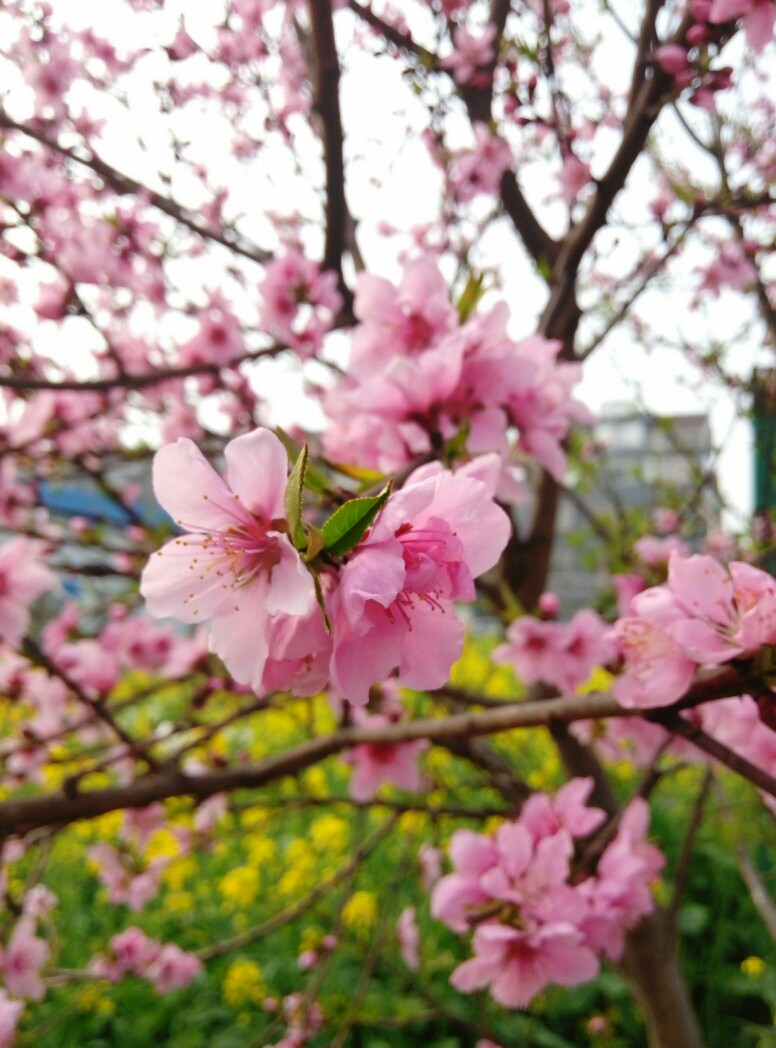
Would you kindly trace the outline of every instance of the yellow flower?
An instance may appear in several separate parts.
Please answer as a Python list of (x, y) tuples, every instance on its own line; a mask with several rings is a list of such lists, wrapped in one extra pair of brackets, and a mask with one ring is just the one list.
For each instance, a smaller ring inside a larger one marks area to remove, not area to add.
[(599, 691), (608, 691), (615, 677), (602, 667), (597, 667), (592, 672), (589, 678), (581, 685), (577, 689), (577, 694), (583, 695), (589, 693)]
[(313, 846), (317, 851), (342, 853), (347, 846), (350, 834), (348, 822), (339, 817), (329, 813), (318, 818), (311, 824), (309, 834)]
[(186, 913), (192, 911), (194, 904), (194, 897), (191, 892), (177, 891), (170, 891), (165, 898), (165, 905), (166, 909), (173, 913)]
[(266, 996), (266, 986), (261, 967), (255, 962), (247, 958), (236, 958), (230, 965), (225, 975), (222, 986), (222, 997), (225, 1003), (233, 1006), (237, 1006), (248, 1003), (260, 1004)]
[(79, 1010), (87, 1012), (93, 1011), (100, 1015), (106, 1016), (112, 1014), (115, 1010), (115, 1003), (103, 994), (101, 987), (107, 986), (104, 982), (84, 988), (77, 997), (76, 1004)]
[(377, 899), (373, 893), (361, 890), (356, 892), (348, 899), (343, 908), (342, 918), (345, 925), (359, 935), (364, 935), (375, 923), (378, 911)]
[(314, 767), (306, 770), (302, 777), (302, 783), (312, 796), (317, 797), (322, 797), (326, 796), (328, 783), (326, 775), (322, 769), (318, 767)]
[(196, 874), (197, 870), (197, 865), (195, 861), (190, 855), (173, 862), (162, 871), (162, 879), (164, 884), (173, 892), (181, 890), (184, 884)]
[(162, 828), (154, 831), (150, 837), (145, 852), (145, 856), (148, 862), (152, 862), (157, 859), (176, 857), (180, 851), (180, 842), (173, 832), (167, 828)]
[(306, 839), (298, 838), (290, 841), (285, 850), (285, 859), (290, 865), (297, 866), (309, 866), (312, 862), (309, 843)]
[(259, 879), (257, 870), (249, 866), (241, 866), (235, 868), (221, 878), (218, 887), (224, 901), (232, 907), (236, 908), (251, 904), (255, 900), (259, 886)]
[(399, 832), (407, 836), (413, 836), (422, 830), (425, 824), (425, 816), (423, 812), (407, 811), (400, 816), (398, 823)]
[(278, 891), (281, 896), (288, 897), (295, 896), (300, 893), (309, 889), (312, 885), (313, 879), (311, 870), (308, 868), (296, 867), (287, 870), (278, 883)]
[(766, 965), (762, 958), (755, 956), (749, 956), (742, 961), (740, 966), (742, 973), (752, 978), (757, 978), (764, 972)]
[(246, 845), (251, 864), (260, 867), (267, 865), (275, 859), (277, 855), (277, 845), (275, 841), (268, 837), (255, 835), (248, 839)]

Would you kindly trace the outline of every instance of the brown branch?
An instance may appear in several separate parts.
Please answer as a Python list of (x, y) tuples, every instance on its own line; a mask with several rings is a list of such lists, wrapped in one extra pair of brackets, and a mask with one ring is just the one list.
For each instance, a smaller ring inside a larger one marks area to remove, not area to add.
[[(435, 69), (438, 65), (438, 58), (434, 54), (415, 42), (411, 35), (403, 32), (383, 19), (372, 10), (370, 5), (361, 3), (356, 0), (348, 0), (348, 7), (352, 11), (368, 25), (375, 30), (388, 42), (398, 49), (403, 51), (421, 61), (424, 66), (429, 69)], [(310, 0), (313, 5), (316, 0)]]
[(665, 0), (648, 0), (645, 9), (639, 32), (637, 44), (637, 54), (634, 63), (628, 99), (628, 110), (632, 109), (638, 94), (644, 83), (648, 60), (657, 42), (656, 22), (659, 11), (664, 5)]
[(52, 379), (9, 375), (0, 375), (0, 388), (8, 388), (22, 391), (47, 390), (64, 390), (76, 392), (108, 392), (121, 388), (133, 390), (144, 388), (170, 381), (207, 374), (218, 376), (227, 368), (234, 368), (240, 364), (253, 362), (268, 357), (274, 357), (288, 347), (276, 343), (269, 347), (246, 355), (227, 364), (200, 363), (184, 367), (170, 367), (140, 374), (125, 372), (112, 378), (82, 380), (71, 378)]
[(159, 766), (155, 758), (147, 752), (140, 742), (128, 734), (113, 718), (111, 713), (101, 701), (92, 698), (64, 671), (59, 668), (54, 661), (29, 639), (25, 639), (22, 648), (23, 653), (30, 661), (46, 670), (48, 674), (61, 680), (72, 694), (115, 734), (128, 750), (128, 754), (141, 760), (150, 768), (156, 770)]
[(38, 128), (14, 120), (0, 107), (0, 127), (19, 132), (64, 157), (93, 171), (108, 185), (121, 195), (133, 194), (146, 199), (154, 206), (202, 238), (213, 241), (244, 257), (261, 264), (265, 263), (273, 257), (271, 253), (248, 244), (225, 231), (218, 231), (203, 225), (186, 213), (186, 209), (181, 205), (159, 193), (150, 189), (130, 176), (124, 174), (93, 153), (88, 156), (79, 154), (76, 150), (62, 145)]
[(712, 766), (708, 764), (685, 831), (680, 855), (677, 864), (674, 880), (675, 884), (673, 894), (667, 912), (670, 923), (675, 930), (681, 902), (689, 875), (691, 858), (698, 832), (702, 823), (706, 801), (713, 782), (713, 775)]
[[(650, 77), (644, 79), (632, 100), (625, 118), (622, 138), (608, 169), (601, 179), (597, 180), (596, 189), (581, 220), (574, 225), (562, 243), (554, 264), (551, 280), (553, 291), (540, 322), (540, 330), (550, 337), (559, 337), (567, 339), (576, 326), (573, 315), (575, 311), (568, 303), (575, 284), (579, 266), (596, 233), (605, 225), (610, 206), (624, 185), (633, 166), (645, 147), (648, 135), (663, 108), (672, 98), (676, 90), (675, 81), (657, 65), (650, 64)], [(686, 28), (685, 19), (674, 37), (680, 40)]]
[(309, 0), (308, 8), (312, 31), (315, 66), (314, 110), (321, 119), (325, 175), (325, 244), (322, 267), (337, 273), (339, 289), (347, 303), (353, 298), (345, 283), (342, 271), (342, 257), (346, 249), (347, 229), (353, 226), (345, 195), (345, 171), (343, 151), (343, 131), (339, 99), (340, 69), (333, 23), (331, 0)]
[[(73, 795), (60, 791), (42, 795), (13, 798), (0, 802), (0, 834), (22, 834), (43, 826), (59, 825), (125, 808), (138, 808), (169, 797), (186, 796), (202, 801), (217, 793), (257, 788), (299, 772), (328, 757), (362, 743), (393, 744), (421, 739), (443, 744), (456, 739), (472, 738), (522, 728), (567, 724), (577, 720), (638, 715), (638, 711), (622, 708), (608, 694), (594, 693), (585, 696), (508, 704), (502, 709), (490, 709), (477, 713), (466, 712), (443, 718), (425, 718), (382, 727), (351, 727), (313, 738), (252, 765), (188, 775), (176, 767), (164, 767), (128, 784), (122, 784)], [(643, 714), (697, 743), (699, 734), (717, 749), (712, 754), (767, 792), (776, 797), (776, 780), (683, 720), (675, 711), (717, 699), (746, 693), (751, 684), (747, 677), (731, 668), (700, 678), (681, 701), (669, 709)]]
[(671, 710), (663, 710), (647, 715), (647, 719), (657, 722), (672, 732), (690, 741), (698, 748), (747, 780), (764, 792), (776, 797), (776, 777), (751, 762), (698, 727)]

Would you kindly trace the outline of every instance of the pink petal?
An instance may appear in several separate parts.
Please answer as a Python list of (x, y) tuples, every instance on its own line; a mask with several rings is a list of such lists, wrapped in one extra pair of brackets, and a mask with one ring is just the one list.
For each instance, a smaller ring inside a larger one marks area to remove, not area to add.
[(405, 568), (402, 547), (398, 540), (390, 539), (386, 541), (361, 546), (344, 570), (339, 592), (344, 612), (349, 624), (358, 631), (364, 624), (363, 619), (364, 607), (367, 601), (373, 601), (386, 609), (395, 601), (405, 582)]
[(246, 509), (268, 522), (285, 516), (284, 499), (288, 469), (288, 460), (286, 450), (276, 435), (267, 429), (261, 428), (236, 438), (228, 443), (225, 450), (229, 486)]
[(709, 665), (718, 665), (733, 658), (744, 650), (741, 646), (732, 644), (724, 639), (719, 632), (706, 623), (696, 619), (688, 619), (676, 623), (671, 628), (672, 637), (688, 656), (698, 664)]
[(211, 628), (211, 648), (222, 660), (234, 679), (240, 683), (248, 685), (255, 690), (260, 690), (263, 671), (268, 655), (268, 625), (265, 605), (266, 595), (266, 583), (258, 582), (231, 595), (236, 598), (233, 610), (214, 619)]
[(419, 599), (414, 602), (410, 612), (411, 624), (402, 642), (399, 680), (407, 687), (421, 690), (438, 688), (445, 684), (449, 677), (451, 667), (462, 654), (465, 632), (464, 627), (450, 604), (435, 607)]
[(196, 570), (195, 565), (199, 562), (202, 566), (212, 565), (212, 547), (203, 548), (204, 536), (186, 535), (167, 543), (152, 555), (142, 572), (140, 590), (146, 602), (148, 612), (155, 617), (173, 617), (182, 622), (197, 623), (212, 617), (233, 593), (216, 570)]
[(744, 19), (744, 28), (747, 41), (752, 48), (758, 52), (762, 51), (772, 38), (776, 21), (776, 6), (771, 2), (763, 2), (751, 9)]
[(487, 985), (497, 976), (501, 966), (499, 959), (485, 959), (481, 957), (474, 957), (465, 962), (455, 969), (450, 978), (450, 984), (461, 993), (470, 993)]
[(713, 0), (708, 17), (709, 22), (713, 24), (718, 24), (731, 21), (743, 15), (752, 9), (753, 4), (753, 0)]
[(265, 610), (271, 615), (281, 612), (293, 615), (303, 615), (308, 611), (315, 598), (314, 584), (311, 574), (303, 564), (299, 555), (286, 536), (279, 533), (269, 532), (268, 534), (277, 540), (281, 559), (272, 568), (269, 588), (265, 600)]
[(153, 458), (153, 487), (157, 499), (179, 527), (192, 532), (206, 532), (221, 531), (244, 516), (226, 484), (207, 461), (193, 441), (180, 437), (177, 442), (162, 447)]
[(735, 618), (734, 591), (733, 581), (727, 570), (710, 555), (695, 555), (685, 558), (672, 553), (669, 560), (668, 580), (671, 591), (686, 609), (693, 615), (706, 617), (720, 624), (729, 624)]

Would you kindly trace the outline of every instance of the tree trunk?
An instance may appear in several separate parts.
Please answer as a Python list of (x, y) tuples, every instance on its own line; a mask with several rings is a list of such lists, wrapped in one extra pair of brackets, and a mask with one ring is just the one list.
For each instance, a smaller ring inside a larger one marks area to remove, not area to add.
[(672, 918), (666, 910), (656, 910), (653, 914), (644, 919), (627, 938), (625, 951), (620, 966), (644, 1010), (649, 1048), (704, 1048), (704, 1042), (679, 964)]

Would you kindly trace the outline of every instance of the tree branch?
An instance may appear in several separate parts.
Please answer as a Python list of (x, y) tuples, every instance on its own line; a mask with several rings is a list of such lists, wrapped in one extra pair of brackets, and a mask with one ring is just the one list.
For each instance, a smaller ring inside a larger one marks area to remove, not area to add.
[(14, 120), (0, 107), (0, 127), (19, 132), (60, 155), (91, 170), (120, 195), (134, 195), (148, 200), (152, 205), (204, 239), (213, 241), (252, 261), (262, 264), (272, 259), (271, 253), (246, 243), (225, 231), (218, 231), (201, 224), (180, 205), (159, 193), (150, 189), (131, 177), (122, 173), (94, 154), (87, 156), (79, 154), (76, 150), (62, 145), (38, 128)]
[[(567, 724), (577, 720), (638, 715), (636, 711), (620, 707), (610, 695), (594, 693), (585, 696), (506, 704), (503, 708), (457, 714), (444, 718), (426, 718), (380, 727), (351, 727), (313, 738), (256, 764), (190, 775), (170, 765), (132, 782), (74, 795), (62, 791), (36, 796), (19, 797), (0, 802), (0, 835), (22, 834), (43, 826), (60, 825), (120, 809), (143, 807), (153, 802), (176, 796), (190, 796), (201, 802), (217, 793), (261, 787), (302, 770), (328, 757), (362, 743), (393, 744), (421, 739), (444, 744), (451, 740), (472, 738), (520, 728)], [(669, 709), (650, 711), (645, 715), (704, 748), (703, 739), (715, 748), (711, 754), (775, 797), (776, 780), (681, 718), (677, 711), (717, 699), (747, 692), (748, 678), (731, 668), (699, 679), (680, 702)]]

